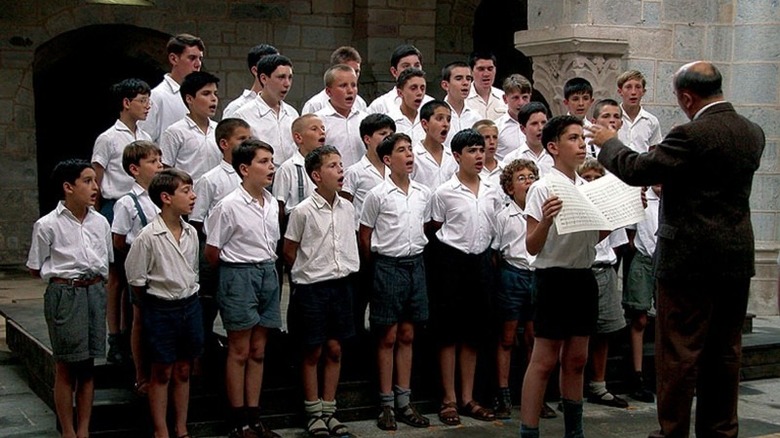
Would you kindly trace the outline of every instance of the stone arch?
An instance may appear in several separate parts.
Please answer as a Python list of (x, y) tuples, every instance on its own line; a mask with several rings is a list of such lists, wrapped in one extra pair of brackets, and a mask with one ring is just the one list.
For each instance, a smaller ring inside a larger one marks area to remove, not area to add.
[(59, 193), (49, 186), (48, 177), (56, 163), (67, 158), (79, 158), (90, 159), (95, 137), (113, 124), (117, 117), (110, 102), (109, 86), (128, 77), (142, 78), (153, 87), (160, 82), (167, 68), (166, 52), (165, 47), (170, 35), (156, 30), (121, 24), (86, 26), (60, 34), (39, 46), (35, 51), (33, 63), (33, 88), (35, 103), (35, 116), (39, 201), (40, 211), (49, 211), (56, 203)]

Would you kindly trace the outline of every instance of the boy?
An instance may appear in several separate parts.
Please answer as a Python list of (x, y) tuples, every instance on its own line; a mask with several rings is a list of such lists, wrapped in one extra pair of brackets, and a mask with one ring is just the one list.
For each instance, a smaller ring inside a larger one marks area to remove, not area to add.
[[(304, 157), (317, 148), (325, 145), (325, 127), (320, 118), (313, 114), (309, 113), (298, 118), (293, 122), (291, 127), (293, 140), (297, 147), (296, 153), (288, 160), (279, 167), (275, 175), (275, 181), (273, 187), (273, 193), (279, 204), (280, 218), (281, 224), (286, 224), (286, 219), (297, 205), (310, 195), (314, 189), (312, 180), (307, 176), (304, 167)], [(282, 225), (282, 229), (286, 228)]]
[(323, 108), (315, 113), (324, 123), (327, 144), (335, 145), (341, 154), (344, 166), (348, 167), (360, 160), (365, 153), (365, 148), (358, 134), (360, 123), (368, 115), (354, 107), (355, 99), (357, 95), (357, 75), (351, 66), (339, 64), (328, 69), (324, 75), (324, 79), (328, 100)]
[(442, 79), (440, 86), (446, 93), (444, 100), (450, 107), (451, 111), (451, 127), (449, 131), (448, 136), (444, 144), (449, 148), (453, 136), (458, 132), (471, 127), (480, 120), (479, 114), (468, 106), (465, 101), (470, 92), (473, 79), (471, 68), (465, 63), (461, 61), (456, 61), (450, 63), (442, 69)]
[(415, 156), (413, 172), (411, 176), (413, 180), (426, 186), (433, 191), (443, 183), (451, 178), (457, 170), (457, 163), (451, 148), (444, 147), (444, 142), (449, 134), (451, 113), (450, 108), (444, 101), (434, 100), (424, 104), (420, 112), (421, 125), (426, 135), (420, 146), (414, 149)]
[(221, 200), (208, 219), (208, 233), (205, 257), (213, 268), (219, 267), (219, 285), (217, 299), (223, 323), (228, 336), (228, 346), (226, 370), (226, 385), (228, 402), (230, 406), (229, 423), (229, 438), (241, 438), (247, 428), (261, 437), (280, 436), (269, 431), (261, 422), (259, 404), (263, 377), (265, 349), (269, 331), (281, 327), (280, 286), (275, 266), (277, 243), (280, 237), (278, 204), (266, 189), (273, 182), (274, 170), (273, 160), (274, 152), (270, 145), (257, 139), (247, 139), (233, 151), (232, 164), (242, 181), (238, 188)]
[(166, 169), (155, 175), (149, 186), (149, 196), (162, 211), (141, 232), (130, 248), (125, 265), (128, 280), (136, 297), (142, 304), (143, 331), (151, 369), (148, 396), (155, 437), (164, 438), (169, 437), (166, 418), (170, 385), (175, 415), (174, 424), (174, 437), (188, 437), (187, 419), (191, 362), (202, 354), (203, 344), (202, 313), (198, 295), (198, 243), (196, 230), (181, 218), (192, 211), (196, 197), (190, 176), (178, 169)]
[[(51, 180), (62, 192), (62, 199), (54, 210), (36, 221), (33, 230), (31, 247), (26, 265), (34, 277), (39, 277), (48, 283), (44, 298), (44, 312), (55, 362), (54, 402), (57, 417), (62, 429), (62, 437), (71, 438), (88, 436), (94, 392), (94, 358), (105, 356), (105, 322), (106, 294), (103, 281), (107, 278), (109, 262), (113, 262), (110, 227), (106, 219), (93, 209), (98, 196), (96, 174), (89, 162), (82, 160), (66, 160), (58, 164), (53, 171)], [(73, 401), (75, 391), (77, 423), (74, 428)]]
[(542, 135), (543, 129), (547, 121), (547, 109), (542, 103), (536, 102), (531, 102), (522, 108), (518, 114), (518, 120), (521, 130), (525, 137), (525, 143), (519, 148), (509, 153), (504, 159), (503, 164), (508, 165), (513, 160), (521, 158), (533, 161), (538, 166), (540, 178), (549, 173), (553, 166), (554, 160), (542, 143)]
[(533, 184), (527, 193), (525, 214), (527, 221), (526, 246), (529, 254), (536, 257), (531, 265), (535, 270), (536, 292), (536, 306), (534, 318), (535, 341), (533, 351), (523, 382), (521, 406), (521, 438), (539, 437), (539, 416), (548, 379), (560, 360), (561, 365), (560, 386), (564, 416), (565, 436), (582, 438), (582, 378), (587, 355), (588, 337), (594, 332), (598, 309), (598, 288), (591, 268), (595, 255), (595, 246), (600, 239), (599, 231), (583, 231), (563, 235), (559, 234), (553, 220), (562, 208), (562, 201), (551, 193), (548, 180), (553, 177), (562, 178), (576, 185), (585, 183), (575, 172), (586, 156), (582, 120), (573, 116), (559, 116), (551, 119), (545, 126), (542, 133), (542, 141), (555, 163), (549, 174)]
[[(411, 390), (412, 349), (415, 325), (428, 319), (428, 304), (423, 250), (427, 242), (423, 225), (429, 221), (431, 191), (426, 187), (411, 180), (409, 176), (413, 168), (414, 156), (410, 137), (399, 132), (389, 136), (380, 143), (377, 152), (390, 172), (389, 178), (368, 193), (362, 212), (359, 236), (359, 244), (364, 260), (374, 260), (374, 277), (370, 316), (371, 325), (378, 331), (378, 359), (381, 412), (376, 423), (381, 430), (397, 430), (396, 417), (404, 423), (414, 427), (428, 427), (430, 422), (410, 404)], [(393, 387), (393, 374), (396, 383)]]
[(500, 187), (500, 176), (504, 167), (496, 158), (496, 154), (498, 130), (494, 122), (488, 119), (477, 121), (472, 128), (481, 134), (485, 141), (485, 154), (483, 166), (480, 176), (483, 180), (490, 181), (495, 187)]
[(481, 119), (489, 119), (495, 121), (507, 112), (507, 103), (503, 93), (500, 89), (493, 87), (496, 76), (496, 58), (492, 53), (486, 52), (473, 52), (469, 59), (469, 65), (474, 75), (474, 80), (472, 85), (472, 89), (466, 101), (471, 108), (476, 111)]
[(484, 138), (477, 132), (469, 128), (456, 134), (452, 142), (452, 152), (458, 163), (458, 170), (450, 179), (437, 187), (431, 199), (431, 227), (435, 232), (438, 242), (435, 256), (429, 259), (436, 261), (435, 281), (431, 282), (431, 330), (439, 345), (439, 358), (443, 391), (443, 399), (439, 414), (440, 421), (446, 425), (460, 425), (455, 387), (456, 373), (456, 357), (460, 372), (460, 413), (485, 422), (496, 419), (492, 410), (483, 407), (473, 399), (474, 376), (477, 360), (477, 349), (487, 338), (490, 316), (489, 296), (492, 286), (492, 269), (490, 265), (490, 243), (493, 237), (494, 222), (502, 202), (496, 188), (479, 177), (484, 162)]
[(618, 132), (622, 140), (634, 150), (638, 152), (647, 152), (649, 146), (660, 143), (663, 138), (658, 119), (641, 107), (641, 100), (645, 93), (646, 81), (642, 73), (636, 70), (630, 70), (621, 74), (617, 79), (618, 93), (622, 97), (623, 125)]
[(298, 112), (284, 100), (292, 85), (293, 73), (292, 63), (289, 58), (281, 55), (268, 55), (259, 60), (257, 66), (257, 72), (262, 88), (257, 98), (240, 108), (234, 113), (234, 117), (245, 120), (251, 127), (253, 136), (267, 142), (275, 150), (274, 165), (278, 167), (293, 155), (295, 151), (292, 138), (291, 129), (292, 122), (299, 116)]
[[(343, 46), (338, 48), (331, 54), (330, 61), (331, 66), (342, 64), (351, 67), (355, 72), (358, 79), (360, 76), (362, 59), (359, 53), (354, 47), (348, 46)], [(304, 105), (301, 112), (303, 114), (314, 113), (324, 108), (329, 99), (326, 89), (324, 89), (308, 100)], [(360, 96), (356, 94), (354, 105), (355, 109), (365, 112), (367, 107), (365, 100)]]
[[(618, 103), (612, 99), (601, 99), (593, 107), (592, 123), (619, 131), (621, 129), (623, 113)], [(588, 153), (592, 158), (597, 158), (600, 148), (594, 144), (588, 142)]]
[(228, 104), (223, 111), (222, 120), (232, 117), (236, 111), (244, 105), (254, 100), (262, 89), (262, 85), (258, 79), (257, 64), (260, 59), (265, 56), (279, 54), (279, 51), (274, 46), (267, 44), (260, 44), (251, 48), (247, 56), (247, 64), (250, 72), (254, 80), (251, 88), (243, 90), (243, 93)]
[(401, 100), (399, 106), (391, 107), (387, 113), (394, 121), (398, 132), (404, 133), (410, 136), (415, 145), (422, 141), (425, 135), (424, 129), (421, 125), (420, 115), (419, 111), (425, 100), (426, 80), (424, 71), (417, 69), (411, 68), (403, 71), (398, 77), (396, 88)]
[(498, 147), (496, 154), (499, 160), (503, 160), (508, 154), (520, 148), (525, 143), (525, 137), (518, 121), (518, 116), (521, 109), (529, 103), (532, 92), (531, 82), (520, 74), (513, 74), (506, 78), (503, 83), (503, 98), (507, 106), (507, 112), (495, 121), (499, 128)]
[[(116, 262), (110, 265), (110, 275), (114, 275), (123, 292), (131, 294), (129, 302), (133, 303), (131, 336), (130, 343), (135, 371), (135, 380), (134, 389), (140, 395), (146, 394), (148, 387), (148, 373), (143, 360), (142, 329), (142, 317), (140, 303), (135, 301), (131, 291), (126, 291), (127, 278), (124, 269), (124, 262), (129, 248), (144, 227), (159, 214), (159, 209), (150, 198), (148, 188), (154, 176), (163, 169), (160, 149), (151, 141), (136, 141), (125, 147), (123, 154), (123, 168), (135, 181), (131, 190), (124, 196), (118, 200), (114, 207), (114, 221), (111, 226), (113, 244)], [(121, 303), (129, 301), (122, 299), (123, 294), (117, 292), (114, 297), (109, 289), (107, 309), (109, 333), (109, 350), (117, 345), (118, 339), (112, 340), (112, 322), (109, 315), (123, 315)], [(118, 319), (114, 324), (119, 329)]]
[(159, 144), (163, 133), (169, 126), (180, 120), (187, 114), (188, 110), (180, 94), (180, 87), (185, 77), (194, 71), (200, 71), (205, 49), (203, 41), (199, 38), (189, 34), (180, 34), (171, 38), (167, 44), (168, 61), (171, 65), (171, 72), (165, 75), (162, 82), (151, 91), (151, 107), (147, 119), (138, 125), (149, 134), (154, 142)]
[[(422, 69), (422, 62), (423, 58), (421, 53), (415, 46), (408, 44), (403, 44), (396, 47), (391, 55), (390, 64), (390, 74), (395, 82), (403, 71), (409, 68)], [(398, 107), (401, 103), (401, 98), (395, 85), (393, 88), (383, 95), (376, 98), (367, 109), (366, 112), (370, 114), (376, 113), (389, 114), (392, 108)], [(424, 102), (434, 99), (426, 94), (423, 98)]]
[[(597, 282), (599, 291), (598, 302), (598, 314), (595, 334), (591, 337), (589, 342), (591, 373), (591, 379), (588, 385), (588, 402), (619, 408), (627, 408), (628, 404), (624, 399), (613, 394), (606, 388), (606, 371), (610, 338), (625, 326), (625, 320), (621, 303), (621, 295), (617, 287), (617, 258), (615, 249), (629, 242), (624, 229), (620, 228), (611, 232), (608, 237), (597, 244), (595, 259), (591, 269)], [(606, 172), (602, 165), (593, 157), (588, 157), (582, 165), (578, 168), (577, 172), (584, 181), (591, 182), (604, 176)]]
[(100, 211), (111, 223), (113, 219), (113, 207), (116, 200), (130, 191), (133, 186), (133, 180), (122, 170), (122, 156), (125, 146), (136, 140), (152, 140), (149, 135), (138, 127), (138, 122), (145, 120), (150, 110), (150, 88), (145, 82), (138, 79), (126, 79), (110, 87), (112, 98), (119, 112), (119, 118), (113, 126), (99, 135), (95, 142), (91, 160), (97, 176), (97, 180), (100, 190)]
[(173, 124), (164, 131), (160, 140), (160, 147), (163, 153), (162, 160), (164, 165), (168, 167), (174, 167), (188, 173), (194, 180), (198, 180), (201, 176), (213, 168), (219, 165), (221, 157), (215, 138), (215, 130), (217, 123), (211, 119), (214, 115), (218, 106), (217, 85), (220, 79), (210, 73), (197, 71), (190, 74), (183, 80), (180, 92), (181, 96), (189, 111), (185, 117)]
[[(358, 251), (354, 228), (354, 206), (337, 195), (343, 182), (343, 172), (338, 151), (333, 146), (323, 146), (312, 151), (305, 158), (306, 171), (317, 187), (315, 191), (292, 211), (285, 235), (283, 253), (287, 264), (292, 266), (291, 277), (296, 287), (290, 303), (290, 316), (295, 315), (290, 324), (291, 332), (302, 341), (304, 349), (302, 371), (308, 434), (313, 436), (346, 435), (349, 429), (335, 418), (336, 406), (335, 397), (341, 368), (341, 342), (354, 335), (355, 329), (352, 314), (352, 287), (349, 275), (358, 271), (359, 265)], [(318, 390), (318, 365), (324, 348), (325, 352), (321, 399)]]
[(569, 114), (583, 120), (584, 126), (588, 126), (590, 123), (586, 118), (587, 115), (593, 102), (593, 88), (589, 81), (583, 78), (575, 77), (566, 81), (563, 88), (564, 94), (564, 99), (563, 103)]

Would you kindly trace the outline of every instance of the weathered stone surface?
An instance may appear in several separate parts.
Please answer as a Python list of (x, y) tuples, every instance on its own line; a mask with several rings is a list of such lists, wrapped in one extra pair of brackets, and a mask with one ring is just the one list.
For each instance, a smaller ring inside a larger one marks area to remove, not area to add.
[(767, 137), (780, 137), (780, 123), (777, 122), (780, 120), (780, 112), (777, 107), (757, 106), (752, 106), (748, 107), (737, 107), (738, 112), (762, 127)]
[(273, 33), (275, 45), (276, 44), (283, 46), (297, 47), (301, 45), (301, 26), (278, 24), (274, 26)]
[(731, 23), (734, 14), (732, 0), (708, 0), (704, 1), (678, 0), (663, 0), (663, 20), (668, 23)]
[(661, 2), (654, 2), (644, 1), (642, 4), (642, 14), (641, 25), (649, 27), (656, 27), (660, 25), (661, 21)]
[(283, 4), (274, 4), (256, 3), (234, 3), (230, 5), (229, 14), (228, 16), (230, 19), (245, 20), (253, 19), (258, 20), (264, 20), (262, 19), (272, 20), (276, 19), (285, 20), (289, 18), (289, 10)]
[(736, 104), (772, 104), (776, 105), (778, 102), (778, 78), (780, 75), (777, 64), (736, 64), (731, 67), (732, 72), (731, 81), (731, 100)]
[(776, 61), (780, 59), (780, 38), (777, 37), (777, 24), (770, 25), (760, 25), (736, 26), (734, 34), (734, 61), (746, 61), (759, 60)]
[(658, 62), (656, 69), (656, 79), (657, 87), (655, 93), (655, 100), (656, 104), (668, 104), (676, 106), (677, 105), (677, 101), (673, 91), (672, 79), (674, 74), (685, 62)]
[(547, 0), (528, 0), (528, 23), (529, 29), (541, 29), (547, 27), (559, 26), (564, 23), (563, 19), (564, 15), (564, 2), (558, 1), (551, 2)]
[(346, 14), (352, 12), (352, 2), (343, 0), (312, 0), (311, 7), (312, 13), (319, 14)]
[[(777, 211), (780, 206), (780, 180), (774, 175), (763, 174), (754, 176), (752, 192), (750, 202), (751, 209), (757, 212), (766, 212)], [(771, 240), (774, 238), (764, 239), (758, 240)]]
[(589, 22), (589, 7), (587, 0), (565, 0), (564, 6), (563, 17), (564, 23), (577, 24), (585, 24)]
[(735, 23), (740, 24), (759, 23), (776, 22), (780, 21), (780, 4), (776, 1), (737, 0), (736, 3), (736, 12)]
[(610, 25), (635, 26), (641, 24), (642, 4), (642, 0), (591, 0), (591, 16), (593, 24)]
[[(661, 126), (662, 135), (666, 135), (674, 126), (688, 122), (688, 119), (676, 105), (647, 105), (646, 109), (658, 118)], [(670, 83), (668, 87), (672, 87)]]
[(734, 32), (733, 28), (729, 26), (708, 26), (707, 31), (707, 43), (704, 49), (705, 51), (704, 58), (714, 61), (731, 61), (732, 50), (733, 46)]
[(776, 177), (780, 177), (780, 161), (778, 158), (778, 141), (774, 140), (767, 140), (761, 160), (761, 164), (759, 170), (759, 172), (775, 174)]
[(678, 25), (674, 27), (674, 58), (680, 60), (697, 60), (703, 57), (705, 33), (705, 27), (701, 26), (695, 26), (694, 25)]

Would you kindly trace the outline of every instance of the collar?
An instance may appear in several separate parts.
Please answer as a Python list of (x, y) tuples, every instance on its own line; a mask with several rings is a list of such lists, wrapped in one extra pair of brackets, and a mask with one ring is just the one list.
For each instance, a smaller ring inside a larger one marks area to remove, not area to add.
[(525, 153), (530, 154), (534, 157), (541, 159), (543, 157), (548, 154), (545, 148), (543, 146), (541, 152), (538, 156), (534, 151), (533, 151), (527, 143), (528, 142), (524, 142), (520, 147), (519, 149), (519, 153), (520, 155), (527, 154)]
[(585, 184), (585, 180), (583, 179), (575, 172), (575, 178), (573, 181), (566, 175), (558, 169), (554, 167), (551, 168), (551, 173), (555, 173), (556, 174), (560, 177), (566, 179), (566, 180), (571, 182), (575, 185), (580, 185)]
[[(407, 196), (394, 182), (388, 175), (385, 181), (388, 185), (386, 193), (392, 193), (396, 191), (403, 194)], [(409, 177), (409, 194), (413, 190), (421, 190), (419, 184), (414, 181)]]
[(245, 89), (242, 93), (241, 97), (244, 98), (253, 98), (257, 97), (258, 94), (254, 91), (250, 89)]
[[(456, 172), (447, 183), (451, 184), (451, 188), (456, 189), (461, 189), (473, 194), (460, 180)], [(488, 181), (480, 177), (479, 179), (480, 183), (479, 184), (480, 186), (479, 191), (481, 197), (483, 193), (483, 189), (489, 189), (493, 186)]]
[[(502, 100), (503, 96), (503, 91), (495, 87), (491, 86), (490, 91), (490, 97), (497, 99)], [(471, 88), (467, 99), (478, 97), (481, 98), (477, 93), (474, 83), (472, 82)]]
[(332, 210), (336, 210), (340, 206), (341, 202), (345, 202), (337, 193), (332, 208), (330, 205), (315, 189), (310, 196), (316, 207), (319, 209), (327, 208)]
[(296, 149), (293, 155), (289, 160), (295, 165), (301, 166), (305, 166), (305, 159), (298, 149)]
[[(57, 205), (55, 209), (58, 215), (65, 215), (74, 220), (78, 221), (74, 214), (64, 205), (64, 201), (60, 200)], [(93, 206), (89, 206), (87, 209), (87, 213), (84, 219), (85, 221), (90, 214), (95, 211)]]
[[(239, 184), (238, 188), (239, 194), (242, 200), (246, 205), (250, 205), (254, 203), (259, 203), (257, 199), (252, 196), (244, 187), (243, 184)], [(263, 188), (263, 192), (262, 194), (264, 202), (264, 206), (260, 206), (263, 208), (269, 204), (267, 203), (274, 200), (268, 198), (272, 198), (271, 197), (267, 190)]]
[[(195, 121), (191, 118), (189, 114), (188, 114), (183, 118), (186, 122), (189, 129), (193, 130), (197, 130), (201, 133), (200, 128)], [(210, 119), (209, 120), (209, 125), (207, 131), (207, 133), (213, 131), (216, 127), (216, 122)]]
[(703, 107), (698, 111), (697, 112), (691, 120), (695, 120), (699, 118), (704, 112), (713, 106), (718, 104), (725, 103), (728, 101), (722, 100), (719, 101), (713, 102)]
[[(261, 117), (273, 111), (269, 105), (265, 102), (259, 94), (258, 94), (255, 100), (257, 108)], [(279, 115), (289, 115), (288, 105), (284, 101), (280, 101), (280, 110)]]
[(237, 172), (235, 170), (231, 163), (229, 163), (223, 159), (220, 163), (220, 167), (224, 172), (228, 174), (233, 174)]
[[(423, 156), (428, 155), (430, 155), (429, 151), (426, 149), (422, 141), (420, 141), (418, 145), (420, 146), (412, 149), (416, 156), (417, 155)], [(452, 156), (454, 160), (453, 152), (452, 154), (451, 148), (444, 146), (443, 147), (443, 155), (447, 155)]]
[(464, 100), (462, 113), (458, 114), (452, 105), (449, 100), (449, 96), (444, 97), (444, 101), (449, 107), (451, 111), (451, 113), (455, 115), (460, 118), (465, 114), (468, 112), (472, 112), (471, 108), (466, 104)]
[(508, 111), (503, 115), (496, 121), (496, 125), (498, 126), (502, 126), (506, 123), (511, 123), (520, 126), (519, 121), (511, 116)]
[[(152, 228), (152, 233), (155, 235), (162, 235), (171, 233), (164, 221), (162, 217), (162, 214), (158, 214), (152, 221), (148, 226)], [(189, 225), (179, 216), (179, 220), (182, 226), (183, 234), (189, 235), (190, 231), (187, 225)]]
[(170, 74), (171, 73), (166, 73), (164, 76), (163, 80), (168, 86), (172, 94), (178, 94), (180, 90), (180, 84), (174, 80)]
[[(649, 114), (641, 105), (639, 111), (639, 113), (638, 111), (636, 118), (632, 121), (635, 122), (640, 119), (644, 119), (649, 118)], [(621, 102), (620, 107), (621, 111), (623, 120), (632, 123), (631, 119), (628, 116), (622, 103)]]
[(349, 114), (345, 117), (336, 110), (331, 103), (330, 98), (328, 98), (322, 111), (323, 115), (334, 116), (344, 119), (349, 119), (358, 114), (359, 111), (354, 107), (354, 102)]
[(524, 215), (524, 210), (513, 200), (515, 199), (511, 199), (508, 205), (510, 209), (510, 214), (509, 212), (510, 217), (512, 217), (520, 215)]
[[(127, 125), (126, 125), (120, 120), (118, 118), (114, 125), (114, 129), (118, 131), (123, 131), (134, 135), (134, 134)], [(137, 126), (137, 131), (139, 130)]]
[(146, 193), (148, 191), (142, 187), (135, 180), (131, 189), (132, 193), (133, 193), (138, 196), (140, 196)]

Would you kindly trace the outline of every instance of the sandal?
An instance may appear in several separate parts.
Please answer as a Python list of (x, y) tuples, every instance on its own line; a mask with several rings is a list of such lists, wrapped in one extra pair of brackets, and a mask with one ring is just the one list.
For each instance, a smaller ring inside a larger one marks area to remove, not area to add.
[(411, 403), (403, 407), (396, 408), (396, 415), (399, 420), (404, 423), (410, 426), (418, 428), (426, 428), (430, 426), (430, 420), (426, 417), (420, 414), (414, 407)]
[(315, 416), (309, 418), (306, 429), (309, 435), (313, 437), (329, 437), (330, 433), (326, 424), (321, 417)]
[(448, 426), (456, 426), (461, 424), (461, 422), (455, 402), (446, 402), (441, 405), (438, 415), (440, 421), (444, 424)]
[(349, 434), (349, 430), (347, 426), (341, 422), (332, 415), (328, 416), (323, 416), (322, 418), (331, 436), (345, 436)]
[(390, 430), (397, 430), (397, 424), (394, 412), (392, 407), (386, 406), (382, 406), (379, 416), (377, 420), (377, 425), (379, 429), (387, 431)]
[(466, 415), (472, 418), (482, 421), (492, 421), (496, 419), (494, 412), (491, 410), (480, 406), (476, 401), (472, 400), (466, 404), (462, 406), (461, 410), (461, 414)]
[(556, 412), (545, 402), (542, 406), (540, 414), (540, 418), (545, 419), (549, 419), (556, 418), (557, 416)]

